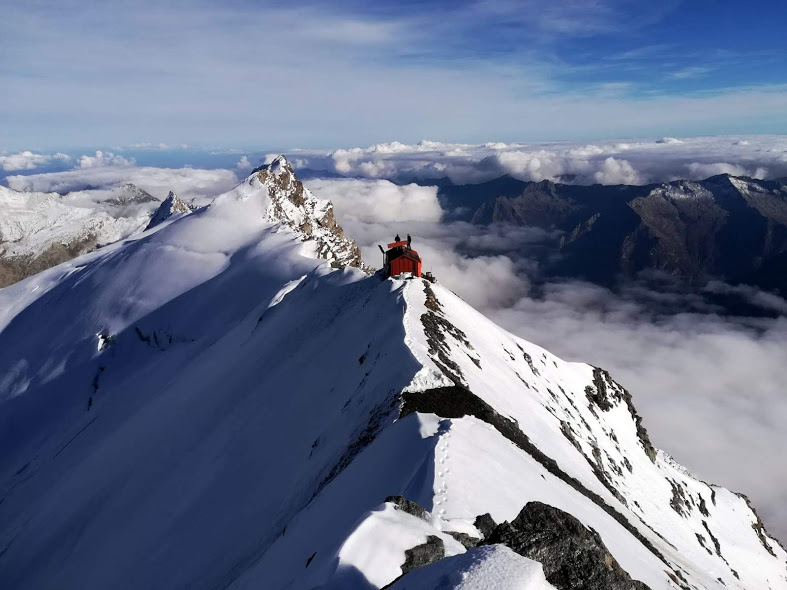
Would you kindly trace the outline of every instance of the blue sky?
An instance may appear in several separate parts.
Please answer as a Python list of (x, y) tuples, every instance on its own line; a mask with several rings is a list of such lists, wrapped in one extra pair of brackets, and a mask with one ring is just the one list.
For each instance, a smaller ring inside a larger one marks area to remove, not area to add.
[(424, 139), (471, 142), (582, 139), (637, 136), (787, 133), (787, 7), (778, 2), (687, 1), (641, 2), (614, 0), (360, 3), (356, 2), (273, 4), (243, 1), (39, 1), (0, 1), (0, 150), (71, 150), (130, 145), (143, 142), (283, 150), (296, 146), (321, 148)]

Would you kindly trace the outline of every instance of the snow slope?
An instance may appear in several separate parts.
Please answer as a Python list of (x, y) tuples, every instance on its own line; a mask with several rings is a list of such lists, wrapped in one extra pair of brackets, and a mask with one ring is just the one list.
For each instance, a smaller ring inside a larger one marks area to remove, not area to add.
[[(202, 209), (43, 272), (0, 291), (0, 588), (380, 588), (395, 581), (394, 588), (432, 587), (432, 580), (450, 580), (449, 588), (551, 588), (538, 564), (499, 545), (466, 549), (458, 537), (482, 538), (475, 517), (488, 512), (497, 523), (513, 519), (528, 502), (537, 500), (568, 512), (596, 531), (622, 568), (651, 588), (787, 588), (787, 554), (764, 531), (744, 498), (697, 480), (649, 443), (625, 392), (604, 373), (585, 364), (568, 363), (502, 330), (440, 285), (419, 280), (384, 280), (355, 268), (354, 246), (337, 227), (327, 204), (300, 190), (287, 162), (280, 159)], [(401, 575), (411, 549), (430, 543), (441, 546), (442, 560)], [(417, 516), (400, 509), (388, 497), (402, 495), (427, 511)]]

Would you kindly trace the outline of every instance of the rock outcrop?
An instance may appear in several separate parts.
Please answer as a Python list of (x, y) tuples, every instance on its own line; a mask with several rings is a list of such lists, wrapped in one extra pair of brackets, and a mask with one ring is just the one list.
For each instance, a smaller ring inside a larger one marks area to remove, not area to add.
[(577, 518), (561, 510), (539, 502), (529, 502), (514, 520), (498, 525), (484, 544), (503, 544), (519, 554), (541, 563), (547, 580), (559, 590), (648, 590), (648, 586), (631, 578), (619, 565), (607, 548), (596, 531), (583, 525)]
[(284, 223), (301, 233), (305, 241), (309, 240), (315, 243), (317, 257), (326, 259), (335, 267), (351, 266), (362, 267), (360, 249), (351, 239), (347, 237), (335, 218), (333, 206), (330, 201), (316, 198), (297, 178), (292, 167), (284, 156), (278, 156), (269, 164), (256, 169), (252, 173), (268, 190), (270, 202), (267, 212), (267, 221)]
[(145, 229), (148, 230), (162, 223), (175, 214), (187, 214), (193, 212), (193, 208), (181, 199), (171, 190), (166, 198), (161, 204), (151, 218), (150, 222)]

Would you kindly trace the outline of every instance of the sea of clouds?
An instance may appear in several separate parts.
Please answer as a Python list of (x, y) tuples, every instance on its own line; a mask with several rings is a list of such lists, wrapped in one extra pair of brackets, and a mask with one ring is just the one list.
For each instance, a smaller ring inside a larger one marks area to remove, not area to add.
[(787, 176), (787, 136), (736, 137), (665, 138), (582, 143), (489, 143), (478, 145), (454, 144), (426, 141), (411, 145), (396, 142), (322, 152), (299, 150), (293, 151), (294, 161), (299, 167), (327, 171), (353, 177), (380, 178), (398, 181), (413, 179), (421, 180), (447, 178), (458, 184), (483, 182), (506, 174), (527, 181), (553, 180), (578, 184), (644, 184), (682, 179), (703, 179), (713, 175), (726, 173), (761, 178), (777, 178)]
[[(410, 146), (397, 143), (321, 152), (301, 150), (287, 152), (295, 167), (311, 178), (305, 183), (318, 197), (333, 200), (339, 222), (358, 243), (368, 264), (379, 265), (379, 245), (399, 234), (411, 233), (415, 246), (437, 279), (505, 328), (569, 360), (588, 362), (606, 369), (630, 391), (655, 444), (664, 449), (701, 478), (750, 495), (772, 534), (787, 540), (787, 471), (780, 451), (787, 446), (787, 396), (782, 385), (787, 364), (787, 319), (726, 317), (695, 294), (683, 292), (662, 276), (615, 291), (579, 281), (537, 282), (539, 254), (555, 239), (554, 233), (539, 228), (476, 225), (448, 220), (428, 179), (448, 178), (457, 183), (482, 181), (506, 174), (527, 180), (560, 180), (578, 183), (643, 183), (728, 173), (768, 178), (787, 177), (787, 137), (726, 137), (573, 144), (487, 144), (474, 146), (425, 142)], [(35, 174), (36, 160), (26, 153), (0, 156), (0, 164), (26, 173), (7, 176), (6, 183), (16, 190), (56, 191), (99, 190), (130, 181), (161, 199), (171, 188), (186, 198), (204, 199), (233, 187), (254, 166), (271, 158), (263, 153), (244, 152), (234, 170), (138, 167), (127, 157), (102, 152), (69, 161), (74, 169)], [(715, 293), (734, 292), (763, 309), (787, 314), (787, 300), (757, 289), (715, 282), (705, 288)]]

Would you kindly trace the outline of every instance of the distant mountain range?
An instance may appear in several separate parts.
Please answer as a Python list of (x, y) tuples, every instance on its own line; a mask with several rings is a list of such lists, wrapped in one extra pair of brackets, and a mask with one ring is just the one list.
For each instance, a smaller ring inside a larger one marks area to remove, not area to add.
[[(555, 238), (539, 246), (541, 277), (529, 277), (535, 281), (557, 277), (584, 280), (611, 287), (654, 270), (677, 278), (689, 289), (700, 288), (714, 278), (733, 284), (745, 284), (784, 295), (787, 291), (787, 179), (766, 180), (720, 175), (701, 181), (678, 180), (668, 183), (639, 186), (572, 185), (547, 181), (529, 182), (505, 176), (479, 184), (455, 185), (446, 179), (421, 182), (439, 186), (438, 196), (447, 221), (461, 220), (480, 225), (498, 223), (554, 230)], [(19, 192), (0, 186), (0, 288), (101, 246), (139, 233), (157, 218), (171, 214), (169, 200), (164, 203), (128, 183), (101, 194), (99, 201), (85, 196), (90, 193), (78, 192), (68, 194)], [(737, 302), (722, 301), (722, 306), (735, 312), (750, 313)], [(533, 256), (531, 244), (523, 255)]]
[(503, 223), (560, 230), (559, 254), (547, 268), (549, 274), (568, 276), (610, 285), (646, 270), (657, 270), (687, 278), (691, 283), (701, 284), (713, 278), (787, 293), (787, 186), (784, 179), (770, 181), (719, 174), (703, 181), (678, 181), (642, 186), (582, 186), (549, 182), (525, 182), (506, 176), (477, 185), (443, 185), (440, 189), (441, 204), (453, 219), (463, 219), (476, 224)]

